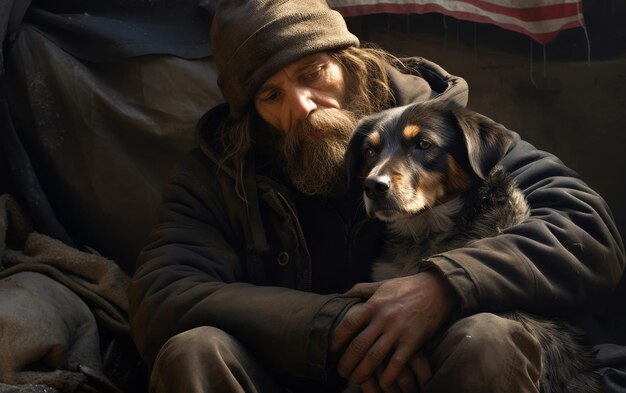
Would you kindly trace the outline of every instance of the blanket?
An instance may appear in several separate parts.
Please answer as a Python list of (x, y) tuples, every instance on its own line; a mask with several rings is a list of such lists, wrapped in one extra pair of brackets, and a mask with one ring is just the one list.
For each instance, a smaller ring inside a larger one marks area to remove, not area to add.
[(75, 249), (59, 241), (36, 232), (28, 216), (11, 196), (3, 194), (0, 198), (0, 332), (0, 386), (48, 386), (63, 392), (120, 392), (104, 375), (100, 347), (100, 329), (123, 335), (128, 333), (126, 289), (129, 278), (114, 262), (95, 254)]

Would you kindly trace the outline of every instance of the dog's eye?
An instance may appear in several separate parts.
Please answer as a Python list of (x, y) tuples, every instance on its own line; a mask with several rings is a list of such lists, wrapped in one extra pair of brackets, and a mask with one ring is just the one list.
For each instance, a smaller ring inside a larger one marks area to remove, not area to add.
[(433, 144), (429, 141), (422, 139), (420, 140), (419, 140), (417, 144), (417, 148), (421, 150), (425, 150), (429, 149), (432, 145)]
[(365, 156), (368, 158), (372, 158), (376, 156), (376, 151), (371, 147), (369, 147), (365, 149)]

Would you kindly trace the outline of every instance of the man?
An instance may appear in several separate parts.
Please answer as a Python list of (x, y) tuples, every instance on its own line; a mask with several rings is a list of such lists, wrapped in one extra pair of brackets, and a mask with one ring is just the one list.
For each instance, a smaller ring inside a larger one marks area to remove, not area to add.
[(537, 313), (573, 315), (604, 299), (620, 279), (624, 263), (623, 245), (604, 201), (553, 156), (537, 150), (515, 136), (515, 141), (501, 163), (520, 183), (532, 209), (530, 220), (503, 235), (484, 241), (482, 247), (459, 249), (429, 259), (432, 269), (417, 275), (368, 284), (369, 269), (380, 247), (381, 225), (364, 217), (358, 194), (345, 189), (343, 151), (358, 119), (367, 114), (416, 101), (450, 99), (464, 105), (468, 96), (465, 82), (424, 59), (397, 60), (380, 50), (360, 48), (357, 38), (348, 31), (342, 18), (320, 0), (262, 1), (221, 1), (214, 17), (211, 33), (220, 86), (227, 103), (210, 111), (201, 122), (203, 146), (189, 155), (165, 188), (161, 222), (139, 257), (138, 266), (129, 289), (132, 331), (139, 350), (151, 368), (151, 391), (210, 392), (254, 391), (330, 392), (356, 388), (364, 392), (537, 391), (542, 355), (536, 341), (517, 323), (497, 317), (492, 313), (515, 308)]

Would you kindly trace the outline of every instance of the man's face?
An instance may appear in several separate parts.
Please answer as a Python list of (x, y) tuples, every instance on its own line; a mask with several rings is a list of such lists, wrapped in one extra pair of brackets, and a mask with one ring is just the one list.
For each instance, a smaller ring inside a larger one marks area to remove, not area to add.
[(261, 87), (255, 97), (254, 102), (257, 111), (261, 118), (271, 126), (284, 134), (291, 132), (298, 123), (305, 119), (314, 111), (328, 109), (340, 109), (345, 95), (345, 88), (343, 68), (327, 53), (321, 52), (300, 59), (285, 67), (269, 78)]
[(342, 65), (326, 53), (317, 53), (303, 58), (287, 66), (272, 76), (263, 84), (255, 98), (255, 108), (262, 119), (279, 134), (278, 154), (292, 183), (303, 193), (311, 195), (335, 195), (340, 193), (345, 185), (345, 171), (343, 165), (343, 158), (347, 144), (354, 129), (357, 118), (345, 103), (352, 98), (347, 92)]

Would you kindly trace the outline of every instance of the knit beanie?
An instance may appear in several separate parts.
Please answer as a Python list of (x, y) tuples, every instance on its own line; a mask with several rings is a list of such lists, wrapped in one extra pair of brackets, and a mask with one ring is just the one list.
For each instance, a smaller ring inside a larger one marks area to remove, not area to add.
[(246, 113), (256, 92), (268, 78), (297, 59), (316, 52), (334, 50), (359, 45), (359, 39), (349, 32), (342, 16), (328, 6), (325, 0), (221, 0), (215, 12), (211, 28), (211, 38), (213, 51), (218, 71), (218, 85), (230, 107), (231, 117), (239, 118)]

